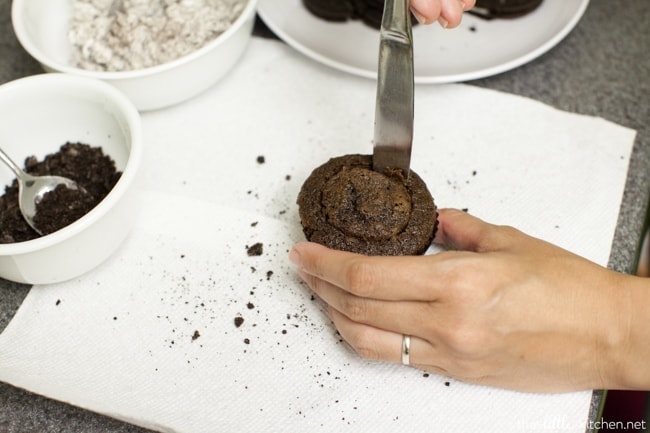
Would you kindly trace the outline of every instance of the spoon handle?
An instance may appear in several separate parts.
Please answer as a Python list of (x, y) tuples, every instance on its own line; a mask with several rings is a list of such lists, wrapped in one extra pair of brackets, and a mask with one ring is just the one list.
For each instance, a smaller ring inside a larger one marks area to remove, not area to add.
[(19, 180), (25, 177), (26, 173), (8, 156), (2, 148), (0, 148), (0, 158), (14, 173)]

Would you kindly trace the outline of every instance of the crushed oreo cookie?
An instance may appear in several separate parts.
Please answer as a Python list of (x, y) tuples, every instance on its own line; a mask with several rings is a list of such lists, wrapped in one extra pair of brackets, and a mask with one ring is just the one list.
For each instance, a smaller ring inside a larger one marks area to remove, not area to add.
[[(67, 142), (56, 152), (48, 155), (40, 162), (34, 155), (25, 159), (24, 169), (27, 173), (38, 176), (55, 175), (69, 178), (86, 190), (87, 194), (83, 194), (65, 187), (60, 187), (45, 194), (37, 207), (37, 215), (35, 222), (43, 234), (48, 234), (67, 226), (83, 216), (101, 202), (116, 184), (122, 173), (116, 170), (115, 162), (109, 156), (105, 155), (100, 147), (93, 147), (87, 144)], [(18, 184), (15, 178), (12, 183), (6, 186), (4, 194), (0, 198), (0, 243), (13, 243), (31, 240), (41, 236), (28, 225), (21, 214), (18, 202)]]

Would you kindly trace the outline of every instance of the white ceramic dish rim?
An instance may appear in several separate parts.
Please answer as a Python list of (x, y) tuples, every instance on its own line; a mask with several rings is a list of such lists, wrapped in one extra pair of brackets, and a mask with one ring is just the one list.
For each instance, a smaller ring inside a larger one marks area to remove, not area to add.
[[(469, 81), (499, 74), (523, 65), (539, 57), (549, 51), (565, 38), (576, 26), (588, 7), (589, 0), (575, 0), (576, 8), (561, 29), (547, 39), (538, 43), (536, 47), (523, 54), (512, 57), (505, 61), (473, 68), (463, 71), (435, 74), (422, 73), (416, 64), (415, 79), (415, 84), (438, 84)], [(283, 23), (279, 22), (275, 18), (279, 12), (272, 12), (273, 2), (282, 0), (261, 0), (258, 9), (258, 14), (264, 23), (280, 38), (299, 52), (318, 62), (338, 70), (354, 75), (376, 80), (376, 70), (365, 68), (357, 64), (351, 63), (324, 53), (320, 47), (311, 47), (302, 40), (300, 35), (296, 36), (291, 34)], [(365, 26), (358, 22), (351, 23), (331, 23), (334, 30), (334, 24), (339, 25), (343, 24)]]
[(240, 14), (228, 29), (199, 49), (177, 59), (152, 67), (128, 71), (92, 71), (53, 61), (49, 56), (33, 44), (24, 27), (23, 9), (18, 1), (14, 1), (12, 5), (12, 22), (17, 38), (23, 46), (36, 60), (50, 68), (59, 71), (106, 80), (129, 79), (143, 77), (173, 69), (180, 65), (189, 63), (228, 40), (231, 34), (237, 32), (246, 22), (249, 17), (256, 12), (258, 0), (247, 0), (247, 4)]
[(131, 101), (121, 92), (111, 85), (97, 79), (82, 77), (61, 73), (46, 73), (19, 79), (0, 85), (0, 99), (3, 93), (25, 86), (32, 86), (47, 87), (67, 80), (82, 89), (90, 89), (109, 98), (123, 114), (129, 125), (131, 140), (128, 157), (120, 178), (108, 195), (88, 213), (69, 225), (48, 235), (27, 241), (5, 244), (0, 244), (0, 256), (6, 256), (24, 254), (43, 249), (60, 243), (82, 232), (112, 209), (117, 201), (124, 195), (138, 173), (134, 167), (139, 167), (143, 152), (142, 131), (139, 113)]

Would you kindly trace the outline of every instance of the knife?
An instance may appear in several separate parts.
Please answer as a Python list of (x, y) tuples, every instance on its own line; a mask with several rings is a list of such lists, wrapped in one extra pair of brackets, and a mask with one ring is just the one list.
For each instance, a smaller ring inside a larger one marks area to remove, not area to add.
[(383, 173), (397, 169), (402, 171), (404, 178), (408, 178), (413, 137), (414, 91), (413, 49), (410, 10), (408, 6), (408, 0), (385, 0), (384, 10), (381, 24), (374, 131), (373, 170)]

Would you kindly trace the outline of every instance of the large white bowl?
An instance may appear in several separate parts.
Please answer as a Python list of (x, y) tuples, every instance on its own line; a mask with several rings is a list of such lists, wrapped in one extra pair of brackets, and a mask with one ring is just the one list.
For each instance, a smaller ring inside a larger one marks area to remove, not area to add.
[[(77, 221), (53, 233), (33, 240), (8, 244), (0, 244), (0, 277), (21, 283), (36, 284), (56, 283), (79, 276), (97, 266), (110, 256), (124, 240), (133, 224), (138, 206), (133, 186), (142, 158), (142, 129), (139, 113), (131, 101), (115, 88), (99, 80), (67, 74), (41, 74), (0, 85), (0, 117), (2, 124), (0, 131), (0, 145), (21, 167), (26, 157), (33, 155), (41, 160), (48, 154), (57, 152), (61, 145), (69, 141), (85, 143), (100, 148), (115, 161), (117, 169), (124, 173), (103, 201)], [(0, 165), (0, 186), (9, 184), (15, 178), (10, 169)]]
[(139, 110), (149, 110), (161, 108), (179, 103), (199, 94), (214, 84), (230, 70), (241, 56), (250, 39), (255, 17), (257, 0), (249, 0), (245, 8), (229, 29), (200, 49), (176, 60), (154, 67), (132, 71), (116, 72), (89, 71), (72, 66), (69, 61), (72, 51), (72, 46), (67, 35), (71, 13), (71, 0), (13, 0), (12, 11), (12, 22), (17, 38), (26, 51), (40, 63), (46, 72), (62, 72), (104, 80), (124, 92), (134, 103)]

